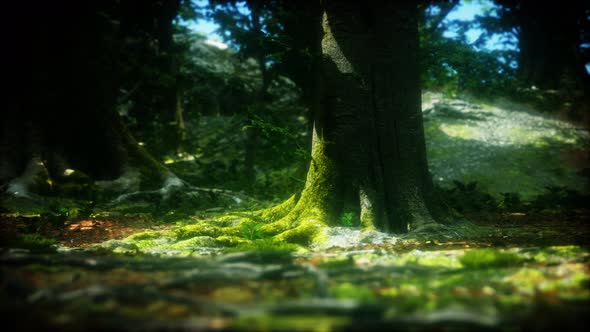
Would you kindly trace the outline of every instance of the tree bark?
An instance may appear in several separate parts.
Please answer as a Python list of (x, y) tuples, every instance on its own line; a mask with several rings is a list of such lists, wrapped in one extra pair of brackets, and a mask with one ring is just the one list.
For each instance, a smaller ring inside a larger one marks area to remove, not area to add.
[[(318, 224), (337, 224), (343, 213), (356, 213), (364, 227), (400, 233), (438, 225), (433, 216), (441, 216), (428, 170), (421, 110), (420, 72), (418, 62), (418, 30), (416, 4), (412, 2), (360, 1), (326, 0), (322, 2), (323, 8), (322, 28), (321, 99), (314, 117), (312, 151), (312, 156), (305, 186), (292, 210), (277, 222), (265, 226), (264, 231), (271, 235), (295, 227), (281, 236), (290, 241), (317, 228)], [(272, 213), (264, 212), (260, 216), (271, 215), (277, 211), (271, 209)]]
[(412, 2), (379, 2), (325, 1), (324, 7), (322, 51), (324, 55), (324, 95), (321, 119), (317, 119), (325, 140), (333, 143), (333, 147), (326, 150), (330, 159), (334, 160), (337, 176), (335, 196), (337, 211), (353, 204), (360, 206), (361, 221), (366, 225), (372, 224), (381, 229), (389, 231), (402, 232), (435, 222), (428, 208), (435, 206), (432, 183), (428, 171), (421, 109), (418, 52), (417, 8)]

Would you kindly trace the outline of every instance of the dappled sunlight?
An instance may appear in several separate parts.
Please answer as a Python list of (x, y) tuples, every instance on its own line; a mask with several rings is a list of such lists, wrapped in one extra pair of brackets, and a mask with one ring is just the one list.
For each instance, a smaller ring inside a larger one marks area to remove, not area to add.
[(559, 143), (567, 145), (588, 144), (589, 137), (588, 131), (569, 123), (538, 114), (532, 114), (527, 112), (511, 110), (483, 105), (482, 109), (472, 110), (467, 106), (459, 111), (467, 116), (473, 113), (477, 116), (483, 116), (486, 121), (472, 121), (468, 120), (441, 124), (440, 129), (450, 137), (480, 141), (485, 145), (494, 146), (525, 145), (531, 145), (540, 147), (554, 143)]
[(454, 181), (477, 182), (480, 187), (495, 195), (510, 192), (518, 192), (523, 198), (528, 199), (544, 192), (547, 187), (565, 187), (584, 192), (588, 190), (587, 182), (579, 175), (585, 165), (568, 162), (568, 151), (586, 151), (590, 145), (590, 137), (587, 130), (540, 113), (510, 108), (492, 106), (474, 101), (459, 99), (444, 98), (438, 93), (425, 93), (424, 98), (425, 128), (429, 162), (435, 181), (443, 185), (452, 185)]
[(205, 42), (205, 44), (217, 47), (219, 49), (224, 50), (228, 48), (228, 45), (222, 42), (216, 40), (208, 39)]

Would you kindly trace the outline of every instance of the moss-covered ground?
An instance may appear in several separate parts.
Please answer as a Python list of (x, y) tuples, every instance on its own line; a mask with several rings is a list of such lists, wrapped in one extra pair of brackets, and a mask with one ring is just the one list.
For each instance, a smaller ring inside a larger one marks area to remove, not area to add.
[[(469, 226), (469, 233), (458, 226), (437, 237), (379, 237), (375, 234), (367, 234), (368, 242), (358, 241), (352, 246), (308, 249), (286, 244), (278, 245), (269, 239), (256, 239), (227, 249), (204, 235), (176, 241), (161, 236), (175, 233), (178, 228), (137, 233), (122, 240), (114, 240), (76, 248), (60, 245), (39, 236), (22, 238), (0, 256), (2, 281), (1, 306), (4, 321), (12, 321), (24, 330), (56, 329), (63, 330), (175, 330), (279, 331), (296, 329), (301, 331), (388, 330), (393, 326), (403, 330), (429, 331), (443, 329), (508, 331), (513, 330), (543, 331), (558, 328), (582, 330), (590, 313), (589, 224), (587, 211), (569, 220), (554, 220), (557, 216), (536, 216), (527, 220), (508, 216), (500, 225), (483, 222)], [(355, 228), (333, 233), (355, 237)]]
[(584, 158), (576, 158), (588, 148), (588, 132), (572, 125), (531, 112), (520, 112), (511, 105), (445, 100), (439, 94), (424, 95), (429, 155), (432, 171), (448, 202), (463, 213), (464, 221), (430, 234), (391, 235), (358, 228), (358, 217), (349, 212), (342, 217), (341, 226), (322, 230), (322, 241), (309, 244), (318, 231), (300, 232), (295, 239), (276, 233), (273, 223), (284, 218), (296, 205), (296, 197), (267, 210), (265, 204), (207, 209), (168, 209), (140, 201), (116, 205), (98, 205), (92, 202), (61, 199), (28, 200), (20, 197), (2, 201), (0, 219), (0, 311), (5, 327), (12, 323), (16, 330), (225, 331), (480, 331), (522, 331), (585, 330), (590, 312), (590, 211), (578, 202), (587, 192)]

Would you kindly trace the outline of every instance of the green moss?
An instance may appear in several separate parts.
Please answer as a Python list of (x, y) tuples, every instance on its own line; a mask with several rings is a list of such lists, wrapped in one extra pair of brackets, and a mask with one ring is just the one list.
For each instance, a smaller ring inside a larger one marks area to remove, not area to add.
[(185, 239), (197, 236), (209, 236), (215, 239), (219, 245), (228, 246), (235, 246), (240, 244), (251, 243), (256, 240), (273, 239), (268, 243), (283, 242), (304, 245), (324, 242), (326, 238), (326, 231), (329, 217), (326, 210), (329, 205), (328, 198), (331, 194), (331, 186), (333, 175), (333, 164), (325, 155), (325, 147), (327, 143), (316, 137), (314, 141), (312, 160), (305, 187), (300, 195), (294, 195), (279, 205), (266, 209), (249, 212), (234, 212), (227, 215), (210, 220), (204, 220), (196, 224), (179, 226), (173, 230), (176, 239)]
[(467, 268), (483, 268), (504, 267), (517, 265), (522, 262), (522, 258), (515, 254), (501, 251), (497, 249), (474, 249), (468, 251), (462, 256), (459, 259), (462, 265)]
[(144, 251), (148, 249), (153, 248), (159, 245), (159, 243), (153, 239), (142, 239), (144, 240), (132, 241), (131, 243), (135, 244), (135, 245), (139, 251)]
[(274, 315), (266, 315), (246, 316), (237, 318), (232, 326), (238, 330), (253, 331), (299, 331), (322, 332), (338, 331), (350, 323), (351, 317), (316, 315), (280, 315), (276, 314)]
[(176, 239), (181, 240), (193, 237), (200, 236), (207, 236), (216, 237), (222, 235), (222, 230), (220, 227), (212, 225), (205, 221), (201, 221), (195, 224), (192, 224), (175, 228), (172, 231), (176, 238)]
[(360, 220), (360, 224), (362, 229), (365, 230), (376, 230), (376, 219), (372, 209), (362, 209), (361, 211)]
[(313, 219), (308, 219), (299, 221), (299, 225), (293, 228), (287, 230), (277, 235), (276, 240), (305, 245), (317, 244), (320, 245), (326, 242), (327, 237), (326, 233), (327, 229), (326, 225)]
[(256, 212), (233, 212), (227, 217), (232, 217), (232, 224), (236, 224), (236, 223), (248, 221), (255, 223), (264, 224), (266, 224), (270, 222), (270, 220), (262, 217), (256, 214)]
[(540, 140), (540, 138), (544, 136), (543, 132), (534, 130), (527, 128), (520, 128), (510, 128), (506, 129), (503, 135), (510, 138), (510, 141), (515, 144), (529, 144), (534, 143)]
[(370, 255), (365, 255), (358, 257), (354, 256), (357, 260), (362, 258), (365, 260), (369, 259), (374, 264), (382, 264), (394, 266), (415, 266), (451, 269), (458, 269), (462, 267), (457, 258), (460, 252), (456, 250), (431, 250), (425, 251), (416, 249), (411, 251), (394, 255), (378, 256), (371, 257)]
[(583, 255), (588, 256), (589, 252), (587, 248), (580, 247), (582, 246), (570, 245), (572, 246), (554, 246), (547, 248), (549, 250), (555, 252), (555, 253), (560, 255), (564, 255), (568, 257), (573, 257), (581, 255)]
[[(219, 227), (223, 227), (235, 225), (237, 223), (243, 218), (234, 214), (228, 214), (226, 215), (217, 216), (210, 218), (212, 219), (205, 220), (202, 222), (206, 222), (214, 225)], [(191, 223), (184, 223), (184, 225), (189, 224), (193, 224)], [(176, 223), (179, 224), (183, 224), (181, 221), (180, 223)]]
[(443, 124), (439, 127), (445, 134), (451, 137), (465, 139), (473, 139), (477, 137), (477, 130), (471, 126), (466, 125), (462, 124)]
[(129, 240), (136, 241), (154, 239), (162, 237), (162, 232), (152, 231), (148, 231), (144, 232), (138, 233), (132, 235), (128, 237)]
[(406, 260), (407, 263), (413, 261), (414, 265), (415, 264), (423, 266), (438, 267), (451, 268), (456, 268), (460, 267), (458, 260), (455, 256), (451, 255), (444, 251), (436, 252), (438, 251), (427, 251), (425, 252), (416, 250), (406, 254), (403, 256)]
[(209, 295), (211, 299), (217, 302), (227, 303), (234, 304), (240, 304), (251, 303), (256, 299), (256, 295), (249, 289), (245, 287), (227, 286), (229, 287), (223, 287), (216, 289)]
[(543, 248), (533, 254), (531, 258), (537, 262), (544, 263), (561, 263), (565, 260), (583, 257), (590, 258), (590, 252), (586, 249), (582, 247), (578, 246), (552, 246), (550, 247)]
[(223, 235), (215, 238), (215, 242), (220, 246), (225, 247), (232, 247), (238, 245), (249, 243), (250, 241), (240, 236)]
[(329, 259), (320, 263), (318, 266), (319, 267), (328, 269), (333, 268), (341, 268), (352, 267), (356, 264), (353, 258), (349, 256), (344, 256), (346, 257), (337, 257)]
[(333, 163), (325, 156), (325, 141), (315, 137), (314, 142), (311, 165), (308, 173), (305, 187), (297, 200), (297, 196), (293, 196), (283, 203), (273, 208), (254, 213), (267, 221), (272, 221), (259, 228), (263, 237), (275, 237), (275, 240), (304, 245), (323, 242), (326, 238), (325, 233), (328, 223), (329, 217), (326, 209), (331, 193), (333, 173)]
[(178, 250), (192, 250), (201, 247), (215, 247), (216, 243), (213, 238), (206, 236), (198, 236), (189, 239), (170, 244), (167, 247)]
[(133, 242), (122, 240), (109, 240), (99, 244), (96, 246), (98, 250), (106, 250), (107, 252), (111, 252), (117, 254), (136, 254), (139, 252), (139, 248), (137, 244)]
[(260, 228), (265, 225), (263, 223), (247, 222), (242, 222), (240, 225), (242, 229), (242, 236), (247, 239), (252, 240), (260, 239), (264, 238), (264, 237)]
[(581, 140), (577, 137), (568, 133), (562, 129), (558, 129), (556, 126), (542, 131), (531, 128), (510, 128), (504, 133), (513, 143), (520, 144), (532, 144), (537, 147), (547, 147), (556, 143), (572, 145), (581, 143)]
[(208, 222), (220, 227), (234, 226), (243, 222), (250, 221), (259, 224), (267, 224), (279, 220), (288, 214), (296, 204), (299, 195), (293, 195), (281, 204), (265, 209), (253, 211), (244, 211), (232, 212), (226, 215), (217, 217)]
[(228, 252), (260, 251), (285, 252), (294, 252), (300, 249), (300, 247), (294, 244), (282, 242), (269, 238), (267, 239), (258, 239), (253, 241), (241, 243), (234, 247), (228, 248), (225, 250)]
[[(325, 207), (330, 206), (328, 198), (331, 194), (331, 186), (333, 175), (333, 168), (332, 163), (326, 156), (324, 152), (326, 143), (319, 139), (315, 139), (314, 144), (312, 161), (305, 188), (300, 195), (294, 195), (279, 205), (266, 209), (249, 212), (250, 211), (232, 212), (223, 216), (219, 216), (188, 224), (181, 222), (170, 231), (146, 232), (131, 236), (124, 241), (128, 244), (132, 243), (139, 251), (149, 251), (169, 249), (185, 251), (198, 246), (211, 246), (212, 241), (216, 247), (238, 247), (231, 250), (293, 250), (300, 245), (320, 244), (326, 241), (327, 237), (326, 233), (329, 217)], [(117, 247), (128, 251), (128, 245), (121, 245)]]
[(376, 295), (374, 291), (365, 286), (359, 286), (349, 283), (342, 283), (337, 285), (330, 289), (330, 294), (334, 297), (338, 299), (352, 299), (357, 300), (363, 302), (370, 302), (376, 300)]
[(276, 206), (266, 209), (255, 211), (252, 213), (266, 221), (275, 221), (280, 219), (286, 216), (295, 206), (300, 195), (293, 195), (282, 203)]
[(56, 251), (59, 242), (56, 240), (48, 238), (38, 234), (20, 234), (15, 237), (6, 241), (7, 247), (12, 248), (16, 248), (27, 249), (33, 252), (52, 252)]

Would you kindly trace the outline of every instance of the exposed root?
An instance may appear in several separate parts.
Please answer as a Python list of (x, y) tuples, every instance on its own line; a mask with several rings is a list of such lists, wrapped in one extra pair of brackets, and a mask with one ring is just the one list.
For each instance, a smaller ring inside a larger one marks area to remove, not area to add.
[(113, 180), (107, 180), (95, 181), (95, 185), (99, 188), (105, 190), (116, 192), (134, 192), (139, 191), (141, 182), (141, 173), (136, 169), (127, 169), (122, 175), (117, 178)]
[(263, 238), (271, 238), (279, 242), (284, 242), (302, 245), (319, 244), (326, 238), (327, 228), (325, 213), (320, 209), (313, 209), (307, 208), (301, 199), (297, 200), (298, 195), (293, 195), (282, 203), (273, 207), (251, 212), (233, 212), (209, 221), (204, 221), (196, 224), (183, 227), (181, 237), (202, 236), (211, 236), (217, 240), (224, 236), (233, 242), (239, 242), (237, 238), (252, 240)]
[[(327, 223), (326, 213), (321, 209), (308, 206), (301, 198), (294, 207), (294, 196), (282, 204), (276, 207), (269, 209), (276, 216), (284, 216), (261, 227), (261, 231), (268, 236), (274, 236), (277, 240), (306, 245), (323, 241), (326, 237)], [(282, 208), (279, 214), (279, 209), (273, 210), (276, 208)]]
[(296, 205), (298, 201), (299, 195), (292, 195), (292, 196), (279, 205), (274, 206), (270, 208), (255, 211), (251, 214), (261, 217), (263, 219), (271, 222), (276, 221), (286, 216)]
[(44, 163), (38, 157), (34, 157), (29, 161), (22, 174), (18, 177), (11, 180), (3, 186), (5, 194), (18, 198), (39, 199), (37, 192), (47, 192), (51, 189), (52, 183)]
[(447, 226), (444, 225), (439, 223), (433, 222), (430, 222), (426, 223), (422, 223), (417, 226), (414, 227), (411, 231), (412, 234), (429, 235), (434, 235), (439, 234), (447, 230)]
[(221, 189), (196, 187), (189, 184), (176, 176), (170, 175), (165, 181), (161, 188), (153, 190), (139, 190), (119, 195), (107, 205), (112, 206), (126, 202), (143, 200), (167, 203), (175, 199), (179, 193), (190, 198), (201, 198), (215, 200), (221, 197), (226, 199), (231, 202), (239, 205), (246, 201), (250, 201), (253, 199), (243, 194)]

